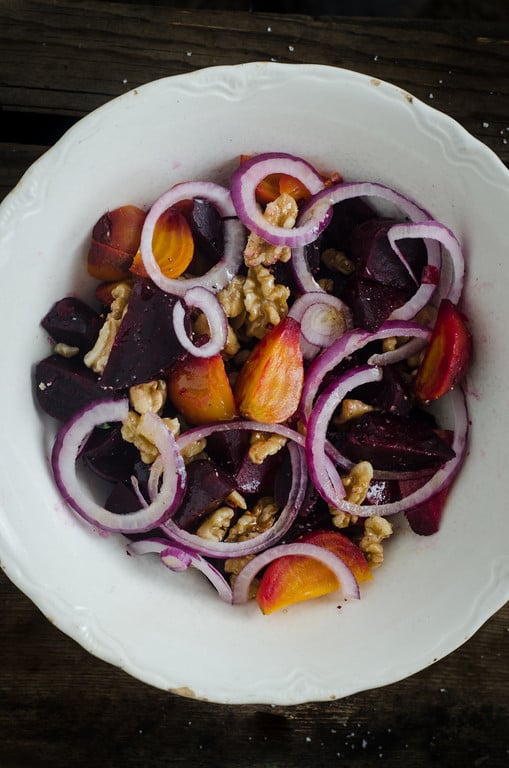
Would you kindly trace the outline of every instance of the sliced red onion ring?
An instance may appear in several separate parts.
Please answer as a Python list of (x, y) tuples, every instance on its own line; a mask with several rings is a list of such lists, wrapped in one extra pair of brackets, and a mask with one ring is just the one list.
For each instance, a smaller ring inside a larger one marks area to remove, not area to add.
[(298, 290), (304, 294), (311, 292), (325, 293), (324, 289), (318, 283), (309, 269), (304, 247), (298, 247), (292, 248), (292, 254), (290, 264), (297, 283)]
[(221, 573), (210, 563), (194, 551), (181, 546), (177, 546), (166, 539), (155, 537), (148, 539), (132, 542), (127, 547), (128, 554), (141, 555), (152, 553), (158, 553), (163, 564), (169, 569), (175, 572), (183, 572), (192, 566), (204, 574), (214, 587), (222, 600), (228, 603), (232, 603), (232, 591), (230, 585)]
[(368, 364), (379, 366), (390, 365), (407, 359), (417, 354), (426, 346), (427, 338), (413, 338), (395, 349), (385, 352), (373, 354), (368, 359)]
[(269, 223), (256, 200), (256, 187), (268, 175), (281, 173), (295, 177), (314, 195), (325, 186), (323, 180), (317, 171), (306, 161), (298, 157), (285, 153), (265, 153), (254, 157), (240, 165), (233, 174), (231, 181), (231, 196), (238, 216), (245, 226), (271, 244), (279, 246), (298, 246), (312, 242), (325, 227), (330, 218), (330, 209), (328, 204), (317, 205), (304, 224), (289, 229)]
[[(222, 186), (211, 182), (192, 181), (175, 185), (161, 196), (152, 206), (148, 213), (143, 226), (140, 247), (142, 261), (149, 276), (162, 290), (183, 298), (188, 290), (197, 286), (203, 287), (215, 293), (225, 287), (236, 274), (243, 263), (243, 250), (246, 238), (243, 226), (237, 219), (229, 190)], [(161, 215), (178, 202), (194, 198), (205, 199), (214, 205), (223, 219), (224, 243), (224, 254), (222, 259), (203, 276), (186, 279), (172, 279), (163, 275), (154, 257), (152, 243), (155, 226)]]
[[(385, 185), (379, 183), (365, 182), (343, 182), (323, 189), (311, 198), (302, 209), (297, 224), (304, 225), (309, 217), (314, 218), (316, 205), (321, 206), (325, 202), (332, 206), (345, 200), (357, 197), (377, 197), (386, 201), (393, 205), (413, 222), (422, 222), (432, 220), (431, 216), (427, 211), (405, 196)], [(321, 290), (309, 269), (303, 248), (293, 248), (291, 262), (300, 291)], [(410, 319), (427, 303), (424, 299), (427, 292), (432, 292), (431, 287), (422, 291), (414, 302), (407, 309), (404, 319)], [(440, 250), (436, 241), (426, 242), (428, 257), (428, 264), (440, 266)], [(403, 256), (397, 251), (404, 264), (408, 267)], [(413, 305), (418, 305), (411, 315)]]
[(347, 330), (352, 328), (353, 323), (351, 309), (338, 298), (323, 291), (306, 292), (294, 302), (288, 314), (301, 324), (301, 334), (304, 340), (310, 346), (308, 356), (312, 353), (314, 349), (328, 346)]
[(207, 358), (219, 354), (226, 344), (228, 331), (228, 322), (222, 306), (214, 293), (207, 289), (200, 286), (196, 286), (186, 292), (183, 300), (187, 307), (194, 307), (202, 311), (206, 317), (210, 332), (210, 340), (201, 346), (196, 346), (188, 336), (185, 326), (186, 311), (180, 301), (175, 304), (173, 312), (173, 324), (177, 338), (182, 346), (195, 357)]
[(428, 340), (431, 332), (429, 328), (412, 321), (386, 321), (377, 331), (372, 332), (356, 329), (347, 332), (319, 355), (310, 365), (305, 378), (300, 405), (300, 416), (306, 423), (312, 409), (314, 400), (325, 375), (336, 367), (349, 355), (365, 346), (369, 342), (394, 336), (408, 336)]
[(327, 503), (337, 508), (345, 495), (343, 483), (335, 468), (326, 463), (325, 443), (328, 424), (335, 410), (349, 391), (369, 382), (380, 381), (382, 377), (382, 371), (379, 367), (362, 366), (343, 375), (325, 389), (323, 393), (319, 396), (308, 420), (306, 440), (306, 453), (310, 475), (316, 489)]
[(429, 303), (440, 281), (439, 297), (446, 297), (454, 303), (459, 301), (463, 288), (465, 266), (461, 246), (452, 232), (446, 226), (434, 221), (426, 221), (412, 224), (395, 224), (388, 232), (388, 239), (393, 249), (405, 264), (406, 262), (397, 245), (397, 239), (419, 238), (428, 241), (432, 240), (442, 244), (448, 251), (452, 268), (452, 276), (449, 287), (442, 287), (442, 276), (445, 272), (441, 267), (442, 260), (440, 250), (428, 249), (428, 264), (423, 276), (423, 280), (419, 288), (407, 303), (392, 312), (389, 319), (410, 319), (415, 316), (417, 312)]
[(441, 491), (449, 487), (462, 464), (466, 454), (468, 431), (468, 416), (464, 392), (459, 388), (452, 390), (443, 397), (451, 401), (452, 410), (454, 418), (454, 438), (451, 446), (456, 455), (442, 466), (428, 481), (415, 491), (396, 502), (378, 505), (359, 505), (340, 499), (335, 506), (341, 511), (362, 517), (366, 517), (375, 515), (386, 516), (409, 510), (424, 504)]
[(153, 413), (143, 415), (143, 431), (159, 450), (164, 468), (163, 478), (159, 492), (148, 506), (142, 506), (136, 513), (120, 514), (111, 512), (93, 500), (78, 480), (76, 472), (76, 461), (82, 446), (96, 426), (109, 422), (121, 422), (127, 417), (129, 406), (127, 399), (112, 401), (99, 401), (81, 410), (59, 429), (53, 449), (51, 460), (53, 472), (58, 489), (68, 505), (90, 523), (106, 531), (130, 533), (147, 531), (157, 526), (175, 512), (183, 497), (186, 481), (185, 466), (173, 436), (160, 417)]
[(235, 557), (240, 557), (258, 552), (273, 545), (288, 531), (296, 517), (302, 504), (305, 495), (307, 484), (307, 471), (304, 451), (298, 444), (290, 443), (288, 447), (292, 466), (292, 484), (287, 501), (276, 522), (270, 529), (249, 540), (238, 543), (206, 540), (179, 527), (171, 519), (166, 521), (161, 527), (165, 534), (179, 544), (189, 547), (195, 552), (203, 555), (221, 559)]
[(294, 543), (279, 545), (263, 552), (249, 562), (239, 573), (236, 578), (233, 589), (233, 604), (242, 604), (248, 602), (249, 596), (249, 589), (253, 579), (260, 570), (278, 558), (288, 556), (302, 556), (309, 557), (320, 562), (328, 568), (336, 577), (344, 599), (358, 599), (360, 595), (359, 585), (353, 573), (343, 560), (329, 550), (316, 545), (302, 542), (294, 542)]

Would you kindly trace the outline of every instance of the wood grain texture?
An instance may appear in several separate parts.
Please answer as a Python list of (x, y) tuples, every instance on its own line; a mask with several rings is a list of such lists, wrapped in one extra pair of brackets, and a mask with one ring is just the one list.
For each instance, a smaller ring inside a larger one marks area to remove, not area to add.
[[(333, 702), (288, 707), (212, 705), (154, 690), (92, 656), (58, 630), (0, 572), (0, 768), (42, 768), (200, 766), (284, 768), (320, 766), (452, 766), (501, 768), (509, 763), (509, 670), (508, 666), (509, 604), (501, 610), (455, 653), (400, 683)], [(509, 26), (502, 25), (406, 20), (315, 18), (301, 16), (176, 10), (158, 5), (61, 0), (0, 0), (0, 200), (27, 168), (72, 122), (113, 97), (150, 80), (207, 66), (273, 58), (282, 61), (329, 64), (358, 70), (393, 82), (449, 114), (509, 163)], [(348, 660), (348, 648), (339, 647), (336, 663)]]

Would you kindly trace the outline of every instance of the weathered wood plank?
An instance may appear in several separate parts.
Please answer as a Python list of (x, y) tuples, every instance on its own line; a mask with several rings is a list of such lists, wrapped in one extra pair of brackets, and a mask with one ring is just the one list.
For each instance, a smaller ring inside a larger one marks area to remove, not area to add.
[(268, 59), (287, 62), (320, 63), (356, 69), (393, 82), (449, 114), (485, 142), (505, 161), (509, 161), (509, 29), (507, 25), (479, 25), (409, 20), (348, 19), (209, 11), (184, 11), (157, 6), (127, 5), (89, 0), (48, 3), (41, 0), (1, 0), (0, 5), (0, 103), (4, 110), (81, 116), (115, 96), (152, 79), (209, 66)]
[[(0, 597), (3, 605), (0, 670), (0, 765), (4, 768), (33, 768), (39, 766), (87, 768), (91, 765), (150, 768), (163, 765), (238, 768), (245, 766), (284, 766), (288, 768), (379, 763), (380, 759), (395, 768), (471, 765), (505, 766), (509, 743), (504, 733), (509, 711), (506, 691), (509, 683), (507, 648), (509, 606), (499, 612), (469, 642), (446, 659), (404, 681), (382, 689), (364, 692), (340, 701), (291, 707), (250, 706), (218, 706), (181, 698), (150, 688), (91, 656), (55, 628), (1, 576)], [(348, 657), (348, 648), (338, 648), (338, 655)]]

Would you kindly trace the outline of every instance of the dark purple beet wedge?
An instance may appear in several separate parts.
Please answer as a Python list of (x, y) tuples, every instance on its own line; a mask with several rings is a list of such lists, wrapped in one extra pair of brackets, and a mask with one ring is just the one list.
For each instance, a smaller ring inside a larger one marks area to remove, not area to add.
[(206, 517), (223, 503), (225, 499), (236, 487), (234, 479), (229, 475), (221, 470), (211, 461), (207, 459), (198, 459), (187, 464), (187, 489), (183, 500), (173, 519), (180, 526), (188, 530), (195, 531)]
[(369, 461), (375, 469), (407, 471), (438, 468), (456, 455), (446, 441), (441, 437), (427, 424), (422, 420), (374, 411), (349, 422), (344, 432), (339, 435), (341, 450), (353, 461)]
[(205, 257), (209, 259), (212, 263), (216, 263), (223, 255), (223, 227), (221, 217), (214, 205), (208, 201), (200, 198), (194, 198), (192, 208), (187, 216), (195, 244), (195, 249)]
[(379, 328), (396, 308), (400, 307), (408, 301), (412, 294), (390, 285), (385, 285), (377, 282), (356, 277), (354, 273), (348, 287), (345, 299), (352, 311), (355, 326), (373, 332)]
[(373, 406), (378, 409), (403, 416), (408, 416), (412, 410), (413, 404), (413, 399), (409, 394), (402, 377), (394, 366), (388, 365), (383, 367), (383, 377), (381, 381), (365, 385), (356, 389), (352, 394), (354, 398), (359, 399)]
[(249, 434), (246, 430), (232, 429), (231, 430), (216, 432), (207, 437), (207, 453), (214, 462), (223, 470), (234, 475), (238, 473), (250, 445), (250, 439)]
[(268, 457), (260, 464), (252, 462), (247, 452), (245, 455), (235, 478), (237, 490), (241, 493), (248, 494), (271, 494), (273, 490), (276, 473), (286, 451), (282, 450), (274, 455)]
[(36, 398), (42, 410), (51, 416), (61, 421), (66, 421), (79, 410), (95, 401), (103, 399), (111, 399), (112, 394), (101, 387), (96, 375), (78, 358), (65, 358), (59, 355), (51, 355), (38, 363), (34, 374)]
[[(416, 290), (417, 284), (390, 245), (387, 234), (392, 225), (398, 222), (386, 220), (370, 220), (363, 223), (354, 230), (351, 237), (351, 250), (350, 255), (356, 266), (357, 278), (370, 280), (412, 293)], [(427, 260), (426, 248), (423, 241), (419, 239), (403, 239), (398, 242), (398, 246), (418, 282)]]
[(364, 222), (372, 219), (377, 218), (377, 214), (371, 206), (361, 198), (353, 198), (338, 203), (334, 206), (331, 220), (327, 227), (323, 233), (322, 250), (329, 248), (334, 248), (347, 251), (347, 256), (349, 251), (351, 235), (356, 228)]
[(125, 441), (121, 434), (121, 424), (114, 424), (107, 428), (95, 429), (87, 441), (81, 453), (82, 458), (92, 471), (100, 477), (113, 482), (129, 480), (139, 459), (139, 451), (134, 445)]
[(173, 329), (173, 311), (177, 298), (161, 290), (148, 280), (136, 280), (130, 297), (127, 311), (116, 335), (114, 343), (105, 368), (100, 380), (102, 386), (106, 388), (121, 389), (158, 378), (184, 353)]
[(77, 298), (67, 297), (56, 302), (42, 320), (41, 324), (54, 341), (78, 348), (83, 352), (90, 350), (94, 345), (103, 322), (99, 314), (84, 302)]

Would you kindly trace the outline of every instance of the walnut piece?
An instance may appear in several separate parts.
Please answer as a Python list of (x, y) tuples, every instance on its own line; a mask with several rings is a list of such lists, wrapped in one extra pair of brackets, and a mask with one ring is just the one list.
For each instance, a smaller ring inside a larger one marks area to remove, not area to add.
[(332, 271), (335, 271), (345, 275), (351, 275), (355, 270), (355, 264), (346, 256), (344, 252), (333, 248), (328, 248), (321, 255), (321, 260), (326, 267)]
[(53, 349), (53, 352), (65, 358), (70, 358), (74, 357), (79, 354), (80, 350), (79, 347), (71, 346), (61, 342), (58, 343), (56, 343)]
[(279, 435), (256, 431), (251, 433), (250, 443), (251, 442), (248, 454), (251, 461), (256, 464), (262, 464), (265, 459), (269, 456), (274, 455), (285, 446), (287, 442), (287, 438)]
[(329, 511), (331, 515), (333, 524), (335, 528), (342, 529), (346, 528), (350, 525), (355, 525), (358, 520), (358, 516), (350, 514), (336, 508), (329, 504)]
[(392, 524), (385, 518), (375, 515), (366, 519), (363, 536), (359, 542), (359, 547), (364, 553), (371, 568), (379, 567), (384, 562), (384, 551), (382, 541), (386, 539), (392, 534), (393, 530)]
[(130, 283), (122, 282), (117, 284), (112, 291), (113, 300), (110, 310), (100, 331), (94, 347), (84, 356), (84, 363), (96, 373), (101, 374), (106, 366), (118, 329), (127, 310), (128, 302), (131, 291)]
[(145, 383), (132, 386), (129, 391), (129, 396), (131, 404), (135, 411), (141, 415), (148, 412), (159, 413), (165, 405), (167, 397), (167, 388), (165, 380), (154, 380)]
[[(222, 354), (229, 358), (235, 356), (240, 349), (240, 345), (236, 333), (229, 323), (228, 325), (227, 340), (222, 352)], [(206, 316), (202, 313), (200, 313), (193, 323), (193, 329), (196, 334), (203, 335), (201, 334), (210, 335), (210, 328)]]
[(276, 284), (275, 279), (271, 272), (263, 266), (256, 266), (249, 269), (243, 285), (244, 304), (247, 315), (245, 329), (247, 335), (260, 339), (264, 337), (270, 328), (278, 324), (288, 314), (288, 307), (287, 300), (290, 294), (290, 290), (287, 286)]
[[(272, 245), (255, 233), (250, 233), (244, 252), (245, 263), (248, 267), (257, 266), (262, 264), (268, 266), (280, 261), (285, 262), (291, 258), (291, 247)], [(290, 195), (284, 193), (267, 205), (264, 212), (264, 216), (269, 223), (288, 229), (294, 227), (298, 213), (298, 209), (295, 199)]]
[(341, 409), (339, 415), (334, 417), (333, 422), (336, 425), (340, 425), (359, 417), (366, 413), (374, 410), (373, 406), (367, 404), (360, 400), (345, 398), (342, 402)]
[(228, 318), (236, 318), (244, 312), (244, 293), (243, 288), (246, 277), (240, 276), (235, 276), (226, 287), (221, 290), (218, 294), (218, 299), (225, 313)]
[(367, 494), (373, 475), (373, 467), (368, 461), (361, 461), (354, 465), (348, 474), (342, 478), (343, 484), (346, 491), (346, 501), (360, 505), (364, 500)]
[(196, 532), (199, 537), (213, 541), (222, 541), (227, 533), (230, 523), (234, 515), (234, 510), (228, 506), (222, 506), (209, 515), (202, 523)]
[[(158, 449), (144, 433), (142, 416), (131, 409), (122, 424), (121, 433), (124, 440), (133, 444), (140, 452), (140, 457), (143, 462), (150, 465), (157, 457), (159, 453)], [(164, 418), (163, 420), (175, 437), (179, 435), (180, 425), (177, 419)]]
[(275, 521), (275, 518), (279, 510), (273, 498), (271, 497), (262, 497), (255, 505), (252, 511), (248, 511), (243, 514), (232, 527), (229, 532), (226, 540), (230, 542), (239, 542), (248, 540), (257, 536), (272, 527)]

